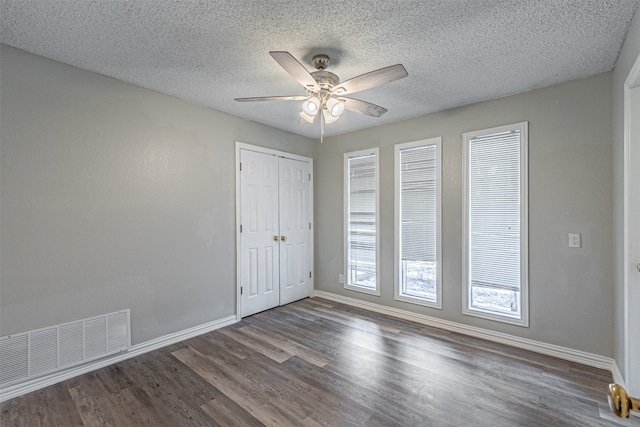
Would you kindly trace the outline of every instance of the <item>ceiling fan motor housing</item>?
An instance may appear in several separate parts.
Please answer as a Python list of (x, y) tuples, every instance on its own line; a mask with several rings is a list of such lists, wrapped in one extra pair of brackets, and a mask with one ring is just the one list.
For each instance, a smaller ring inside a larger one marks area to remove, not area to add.
[(324, 54), (319, 54), (312, 57), (312, 62), (317, 71), (310, 73), (321, 89), (330, 90), (333, 86), (337, 85), (340, 81), (339, 77), (335, 74), (325, 70), (330, 63), (330, 59), (328, 55)]
[(317, 82), (321, 89), (330, 89), (334, 86), (338, 84), (340, 81), (339, 77), (335, 74), (328, 71), (316, 71), (311, 73), (310, 73)]

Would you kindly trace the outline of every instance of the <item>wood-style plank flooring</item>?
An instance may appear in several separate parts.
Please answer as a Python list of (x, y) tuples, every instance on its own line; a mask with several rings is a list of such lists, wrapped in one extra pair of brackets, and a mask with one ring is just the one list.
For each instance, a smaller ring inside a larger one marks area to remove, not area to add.
[(624, 420), (613, 417), (607, 406), (606, 391), (612, 375), (605, 371), (380, 315), (314, 297), (248, 317), (234, 325), (118, 363), (0, 404), (0, 426), (336, 426), (620, 426), (640, 425), (638, 419)]

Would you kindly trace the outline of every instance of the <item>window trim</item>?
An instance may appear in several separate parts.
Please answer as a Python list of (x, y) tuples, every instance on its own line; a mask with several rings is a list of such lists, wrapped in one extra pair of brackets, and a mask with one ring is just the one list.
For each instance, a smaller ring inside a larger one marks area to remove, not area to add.
[[(528, 222), (528, 121), (463, 133), (463, 198), (463, 258), (462, 273), (463, 281), (462, 300), (463, 314), (523, 327), (529, 327), (529, 285)], [(476, 137), (510, 131), (520, 130), (520, 294), (521, 314), (520, 318), (491, 313), (471, 307), (471, 293), (469, 263), (469, 169), (469, 141)]]
[[(432, 138), (397, 144), (394, 145), (394, 290), (395, 300), (438, 309), (442, 309), (442, 272), (443, 268), (442, 255), (442, 137)], [(436, 261), (436, 301), (432, 302), (424, 299), (401, 294), (401, 258), (401, 239), (400, 202), (401, 194), (400, 187), (401, 181), (400, 172), (400, 151), (407, 149), (430, 146), (436, 146)]]
[[(344, 289), (373, 295), (380, 296), (380, 208), (380, 179), (379, 156), (379, 148), (373, 148), (348, 152), (344, 153), (343, 178), (343, 212), (344, 222), (343, 226), (344, 246), (344, 263), (343, 270), (345, 279), (344, 282)], [(376, 198), (375, 202), (376, 210), (375, 218), (376, 228), (376, 289), (371, 289), (349, 283), (350, 276), (348, 271), (349, 251), (349, 165), (349, 159), (369, 155), (375, 155), (376, 179)]]

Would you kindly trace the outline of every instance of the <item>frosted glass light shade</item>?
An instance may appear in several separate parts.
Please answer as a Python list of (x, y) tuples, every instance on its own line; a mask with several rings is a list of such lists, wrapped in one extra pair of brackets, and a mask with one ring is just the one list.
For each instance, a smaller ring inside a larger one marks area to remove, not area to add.
[(326, 109), (323, 110), (323, 115), (325, 123), (328, 124), (332, 123), (336, 121), (341, 117), (339, 116), (332, 116), (330, 112)]
[(342, 113), (343, 113), (345, 108), (345, 104), (344, 101), (340, 101), (334, 98), (329, 98), (326, 103), (326, 107), (332, 117), (339, 118)]
[(313, 123), (315, 119), (316, 116), (314, 115), (309, 115), (304, 112), (306, 111), (301, 111), (300, 113), (300, 117), (304, 120), (309, 123)]
[(320, 100), (316, 97), (312, 97), (305, 101), (304, 102), (302, 108), (304, 113), (305, 113), (309, 116), (314, 116), (318, 114), (320, 107)]

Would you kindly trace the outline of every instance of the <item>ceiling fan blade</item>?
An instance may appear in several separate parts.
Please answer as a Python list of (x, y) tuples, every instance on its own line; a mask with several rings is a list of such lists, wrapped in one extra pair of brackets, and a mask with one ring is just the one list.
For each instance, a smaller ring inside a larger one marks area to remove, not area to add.
[(345, 109), (374, 117), (379, 117), (388, 111), (388, 110), (383, 107), (364, 101), (356, 99), (345, 97), (339, 97), (338, 100), (345, 102)]
[(272, 51), (268, 53), (278, 62), (278, 64), (306, 89), (314, 89), (319, 90), (317, 83), (313, 77), (304, 66), (293, 57), (290, 53), (283, 51)]
[(408, 76), (408, 73), (402, 64), (397, 64), (392, 66), (369, 72), (355, 77), (340, 83), (333, 88), (331, 92), (339, 95), (358, 92), (382, 85)]
[(235, 101), (242, 102), (267, 101), (280, 100), (284, 101), (288, 101), (290, 100), (295, 101), (308, 99), (310, 95), (297, 95), (295, 96), (276, 96), (258, 97), (236, 98), (235, 97)]

